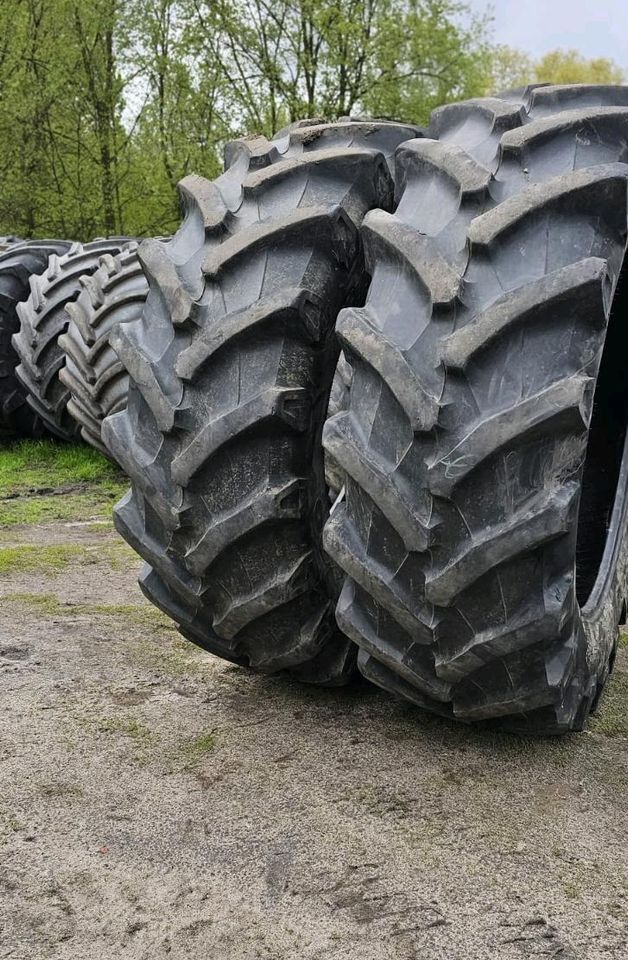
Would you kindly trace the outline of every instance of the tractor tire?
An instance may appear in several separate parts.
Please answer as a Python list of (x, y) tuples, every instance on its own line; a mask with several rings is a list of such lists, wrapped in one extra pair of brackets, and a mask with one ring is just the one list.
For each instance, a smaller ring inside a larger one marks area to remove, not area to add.
[(628, 417), (628, 330), (627, 197), (628, 169), (628, 87), (541, 86), (508, 93), (508, 99), (477, 100), (438, 108), (431, 118), (430, 137), (400, 146), (397, 152), (398, 207), (393, 215), (378, 210), (366, 216), (362, 231), (373, 279), (363, 308), (340, 313), (336, 331), (353, 370), (348, 410), (328, 420), (323, 443), (347, 476), (344, 501), (337, 504), (325, 532), (326, 549), (347, 575), (336, 613), (340, 628), (359, 645), (358, 667), (370, 680), (430, 710), (464, 721), (495, 721), (509, 729), (543, 735), (581, 729), (612, 666), (627, 587), (628, 458), (625, 446)]
[(393, 183), (388, 161), (399, 143), (418, 134), (416, 128), (385, 122), (298, 123), (271, 141), (261, 137), (238, 141), (227, 148), (227, 171), (213, 183), (191, 175), (180, 184), (186, 219), (170, 243), (147, 241), (138, 251), (151, 287), (142, 319), (117, 327), (111, 342), (130, 375), (128, 408), (104, 421), (103, 440), (134, 483), (115, 511), (116, 528), (148, 563), (140, 581), (144, 594), (176, 621), (183, 635), (217, 656), (265, 673), (287, 670), (303, 681), (331, 685), (344, 683), (355, 668), (355, 647), (338, 634), (333, 611), (339, 587), (338, 575), (322, 551), (322, 530), (329, 508), (320, 438), (338, 354), (333, 325), (340, 306), (363, 296), (366, 287), (358, 228), (368, 208), (392, 205)]
[(63, 255), (71, 246), (70, 241), (52, 240), (37, 240), (11, 244), (0, 256), (0, 439), (4, 441), (16, 437), (41, 437), (46, 431), (43, 423), (26, 402), (27, 394), (17, 377), (16, 370), (19, 360), (12, 343), (12, 337), (19, 329), (18, 304), (27, 298), (30, 292), (29, 279), (45, 271), (50, 255)]
[(148, 292), (148, 284), (141, 266), (135, 244), (129, 244), (121, 253), (101, 256), (99, 268), (92, 274), (82, 276), (79, 281), (82, 288), (77, 300), (66, 307), (70, 320), (66, 333), (59, 337), (59, 345), (65, 354), (65, 364), (59, 372), (59, 378), (70, 394), (67, 404), (68, 412), (79, 426), (82, 439), (107, 456), (111, 456), (101, 438), (102, 421), (108, 416), (125, 409), (128, 395), (128, 374), (109, 343), (110, 333), (122, 322), (129, 322), (140, 317)]
[(68, 305), (79, 297), (81, 287), (79, 280), (82, 276), (94, 273), (99, 265), (100, 257), (107, 253), (116, 254), (130, 242), (127, 238), (108, 238), (95, 240), (85, 244), (75, 243), (62, 255), (52, 254), (45, 271), (30, 278), (30, 295), (25, 302), (18, 304), (17, 311), (20, 323), (20, 330), (12, 336), (12, 342), (19, 359), (16, 374), (27, 394), (27, 402), (33, 411), (44, 423), (48, 432), (63, 440), (76, 440), (80, 428), (67, 409), (70, 392), (57, 375), (66, 360), (58, 339), (66, 330), (70, 320), (67, 310)]

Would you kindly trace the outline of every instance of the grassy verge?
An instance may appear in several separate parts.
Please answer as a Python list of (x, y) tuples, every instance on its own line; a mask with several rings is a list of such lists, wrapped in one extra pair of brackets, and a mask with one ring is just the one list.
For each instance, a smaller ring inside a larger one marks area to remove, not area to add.
[(54, 618), (64, 617), (75, 618), (79, 617), (90, 618), (99, 617), (120, 618), (126, 622), (153, 630), (174, 631), (173, 625), (169, 618), (152, 606), (140, 604), (98, 604), (82, 602), (71, 603), (59, 601), (57, 597), (51, 594), (9, 593), (2, 597), (3, 605), (16, 604), (38, 616)]
[(128, 488), (128, 482), (120, 470), (99, 453), (88, 446), (56, 443), (52, 441), (18, 441), (0, 452), (0, 527), (66, 520), (86, 520), (111, 515), (112, 507)]
[(0, 575), (20, 573), (40, 573), (46, 575), (53, 575), (61, 571), (70, 563), (91, 564), (102, 562), (107, 562), (112, 570), (136, 572), (138, 568), (137, 554), (123, 542), (116, 541), (112, 543), (86, 546), (77, 544), (31, 545), (22, 545), (0, 546)]

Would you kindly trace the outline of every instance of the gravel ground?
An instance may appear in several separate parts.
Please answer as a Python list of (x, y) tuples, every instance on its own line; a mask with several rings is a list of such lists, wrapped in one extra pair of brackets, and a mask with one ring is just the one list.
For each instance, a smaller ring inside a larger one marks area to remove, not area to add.
[(627, 793), (628, 789), (628, 649), (623, 649), (600, 714), (586, 733), (554, 741), (529, 741), (483, 732), (432, 718), (364, 685), (336, 692), (313, 689), (279, 678), (263, 679), (214, 659), (186, 643), (141, 597), (134, 578), (135, 562), (108, 525), (58, 523), (3, 531), (0, 555), (12, 560), (0, 577), (0, 958), (188, 958), (300, 960), (516, 960), (523, 957), (558, 957), (562, 960), (624, 960), (628, 955)]

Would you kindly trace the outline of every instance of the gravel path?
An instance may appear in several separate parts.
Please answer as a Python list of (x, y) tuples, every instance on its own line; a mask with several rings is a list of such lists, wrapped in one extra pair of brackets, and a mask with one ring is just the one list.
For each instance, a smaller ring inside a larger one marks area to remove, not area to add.
[(0, 957), (14, 960), (190, 957), (211, 960), (519, 960), (526, 957), (558, 957), (562, 960), (624, 960), (628, 955), (628, 649), (623, 649), (601, 713), (586, 733), (551, 742), (530, 742), (478, 731), (431, 718), (364, 685), (337, 692), (310, 689), (281, 678), (264, 679), (222, 663), (184, 642), (140, 596), (127, 552), (108, 526), (58, 524), (4, 531), (0, 551), (16, 548), (14, 565), (0, 580)]

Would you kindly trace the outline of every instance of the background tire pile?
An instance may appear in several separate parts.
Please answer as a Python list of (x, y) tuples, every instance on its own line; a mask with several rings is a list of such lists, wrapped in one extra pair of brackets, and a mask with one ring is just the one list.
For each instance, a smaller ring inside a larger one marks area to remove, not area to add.
[(611, 670), (628, 584), (628, 377), (628, 312), (628, 87), (538, 85), (487, 99), (448, 105), (435, 111), (428, 131), (381, 120), (300, 121), (268, 140), (253, 136), (227, 146), (225, 173), (212, 183), (191, 175), (180, 184), (184, 221), (172, 240), (103, 239), (87, 242), (0, 240), (0, 436), (80, 437), (122, 465), (133, 485), (115, 511), (116, 527), (146, 561), (139, 585), (189, 639), (222, 658), (265, 672), (287, 670), (298, 679), (326, 685), (346, 683), (357, 668), (371, 681), (437, 714), (542, 735), (581, 729)]

